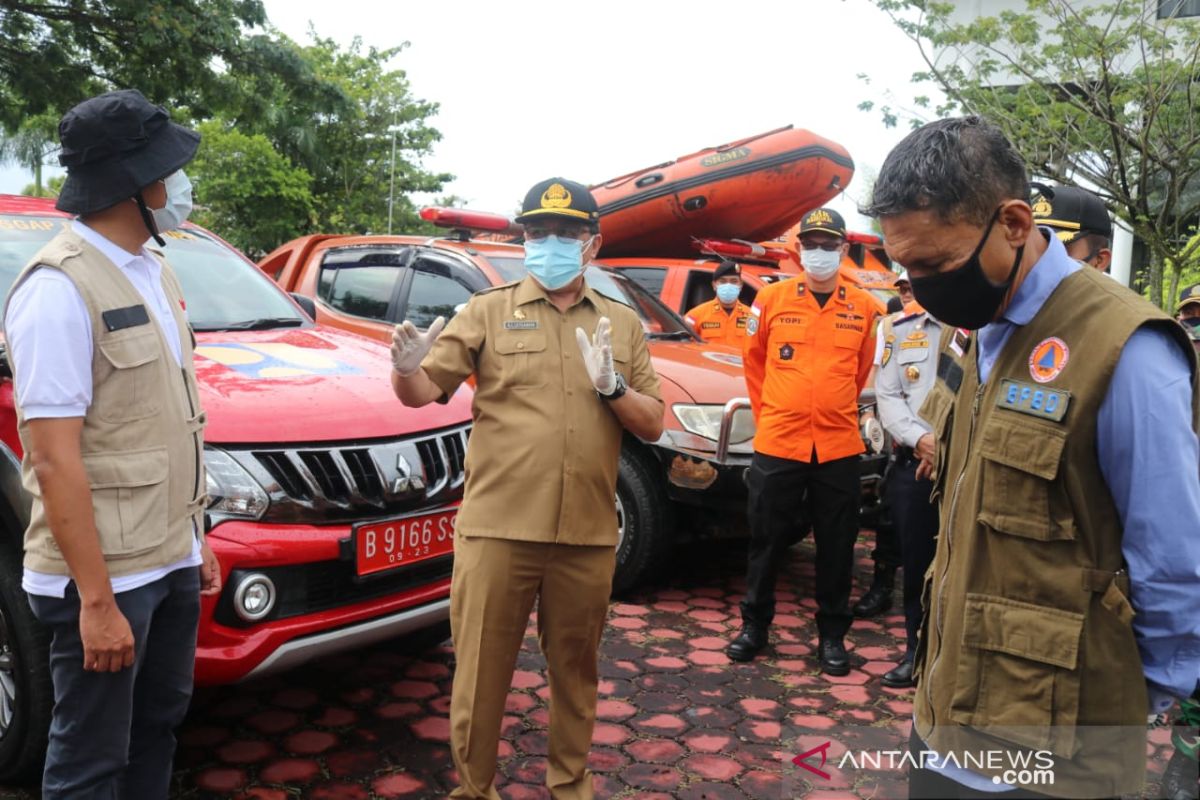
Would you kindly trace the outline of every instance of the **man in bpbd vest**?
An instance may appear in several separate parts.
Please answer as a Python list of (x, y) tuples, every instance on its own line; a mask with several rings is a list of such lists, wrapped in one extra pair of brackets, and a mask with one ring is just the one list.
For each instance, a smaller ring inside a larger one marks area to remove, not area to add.
[[(891, 152), (880, 171), (867, 212), (880, 219), (890, 257), (907, 265), (917, 302), (945, 324), (933, 386), (920, 412), (939, 440), (931, 457), (923, 459), (941, 510), (936, 553), (923, 591), (927, 600), (916, 661), (913, 750), (939, 754), (909, 773), (913, 797), (965, 797), (1006, 789), (1009, 796), (1107, 797), (1142, 792), (1147, 718), (1193, 692), (1200, 669), (1200, 490), (1196, 358), (1180, 326), (1132, 292), (1072, 259), (1053, 231), (1036, 225), (1023, 159), (997, 129), (977, 116), (936, 121), (913, 132)], [(1053, 785), (1012, 767), (1026, 757), (1040, 770), (1049, 761)]]
[(143, 244), (182, 224), (191, 207), (190, 184), (181, 169), (195, 154), (200, 136), (170, 122), (166, 113), (133, 89), (87, 99), (63, 116), (59, 129), (67, 177), (56, 206), (78, 216), (38, 253), (15, 281), (3, 318), (13, 369), (19, 433), (24, 450), (23, 485), (33, 498), (30, 523), (25, 535), (23, 585), (36, 618), (51, 632), (50, 663), (55, 699), (42, 786), (43, 798), (167, 798), (175, 744), (174, 729), (184, 718), (190, 697), (201, 595), (220, 592), (220, 569), (201, 532), (205, 489), (202, 436), (204, 421), (197, 394), (190, 335), (180, 285), (167, 263)]

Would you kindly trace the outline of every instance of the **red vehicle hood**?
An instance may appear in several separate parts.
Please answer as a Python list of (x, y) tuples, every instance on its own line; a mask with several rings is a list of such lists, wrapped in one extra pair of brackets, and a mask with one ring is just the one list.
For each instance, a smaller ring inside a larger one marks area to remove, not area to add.
[(199, 332), (195, 363), (201, 401), (209, 419), (204, 438), (213, 444), (298, 443), (395, 437), (470, 422), (471, 390), (463, 386), (446, 405), (432, 404), (419, 410), (405, 408), (394, 396), (390, 383), (391, 364), (387, 347), (377, 342), (324, 326), (304, 329), (280, 329), (258, 332)]
[(746, 396), (747, 390), (743, 374), (741, 356), (735, 349), (717, 345), (703, 345), (693, 342), (650, 341), (649, 348), (654, 368), (661, 378), (676, 384), (698, 404), (722, 404), (733, 398)]

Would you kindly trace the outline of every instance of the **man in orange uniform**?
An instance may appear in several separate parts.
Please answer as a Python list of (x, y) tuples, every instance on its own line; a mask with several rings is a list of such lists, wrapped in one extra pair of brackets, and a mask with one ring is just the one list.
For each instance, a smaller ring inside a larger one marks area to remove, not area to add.
[(742, 285), (739, 266), (735, 261), (723, 260), (713, 273), (713, 287), (716, 297), (689, 310), (684, 318), (706, 343), (714, 342), (742, 349), (751, 309), (738, 300)]
[(859, 455), (865, 451), (858, 425), (857, 400), (872, 368), (876, 306), (870, 295), (839, 277), (838, 267), (847, 249), (844, 221), (836, 211), (823, 208), (809, 213), (802, 221), (799, 236), (803, 276), (763, 287), (752, 306), (744, 355), (745, 377), (757, 426), (752, 464), (748, 473), (750, 537), (746, 595), (741, 605), (744, 628), (725, 650), (734, 661), (749, 661), (766, 646), (775, 607), (775, 584), (779, 566), (795, 525), (805, 514), (811, 519), (816, 545), (816, 593), (820, 667), (828, 675), (846, 675), (850, 668), (843, 640), (853, 619), (849, 605), (854, 547), (858, 531)]

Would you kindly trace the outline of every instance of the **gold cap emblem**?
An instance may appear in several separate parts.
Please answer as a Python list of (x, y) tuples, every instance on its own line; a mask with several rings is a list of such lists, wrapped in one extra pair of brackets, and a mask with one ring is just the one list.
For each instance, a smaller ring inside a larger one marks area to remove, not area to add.
[(825, 209), (817, 209), (809, 214), (806, 223), (812, 225), (818, 225), (820, 224), (833, 225), (833, 220), (830, 214)]
[(569, 208), (572, 200), (571, 194), (565, 187), (558, 183), (554, 183), (543, 192), (540, 201), (541, 208)]
[(1039, 195), (1035, 200), (1032, 206), (1032, 212), (1035, 217), (1046, 217), (1052, 215), (1053, 209), (1051, 205), (1044, 196)]

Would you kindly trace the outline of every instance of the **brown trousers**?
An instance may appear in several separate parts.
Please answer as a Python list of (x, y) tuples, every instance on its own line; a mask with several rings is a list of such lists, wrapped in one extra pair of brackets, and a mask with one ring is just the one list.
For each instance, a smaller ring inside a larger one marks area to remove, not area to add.
[(451, 594), (451, 624), (457, 664), (454, 678), (450, 713), (452, 754), (461, 784), (450, 797), (474, 800), (501, 800), (494, 784), (501, 723), (516, 661), (536, 597), (538, 604), (538, 630), (540, 646), (546, 658), (551, 693), (547, 785), (554, 800), (592, 800), (592, 775), (587, 766), (596, 712), (598, 676), (598, 649), (606, 616), (615, 562), (614, 546), (580, 546), (460, 536), (456, 538)]

